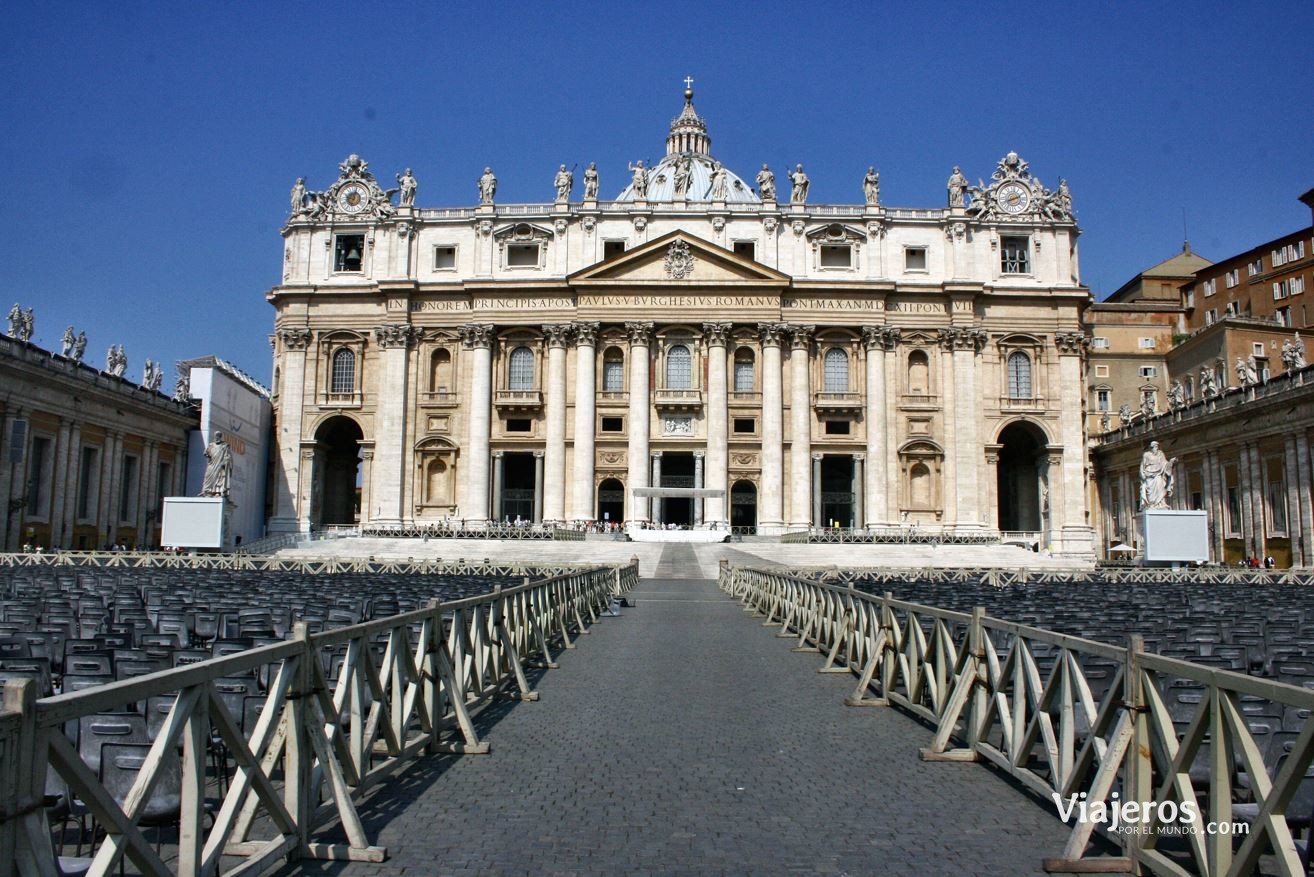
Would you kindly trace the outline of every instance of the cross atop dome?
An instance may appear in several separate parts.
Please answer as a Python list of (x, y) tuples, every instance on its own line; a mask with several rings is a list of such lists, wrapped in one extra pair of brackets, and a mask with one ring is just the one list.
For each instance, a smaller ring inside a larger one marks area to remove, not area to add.
[(667, 155), (690, 153), (697, 155), (710, 156), (710, 138), (707, 133), (706, 123), (699, 117), (693, 106), (693, 78), (687, 75), (684, 80), (685, 88), (684, 92), (685, 104), (680, 114), (672, 121), (667, 143)]

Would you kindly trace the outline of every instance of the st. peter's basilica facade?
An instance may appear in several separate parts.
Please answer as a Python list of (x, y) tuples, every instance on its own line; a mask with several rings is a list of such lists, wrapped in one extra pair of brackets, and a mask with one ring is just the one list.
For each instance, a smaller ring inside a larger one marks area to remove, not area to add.
[(766, 535), (815, 527), (917, 529), (966, 534), (1021, 531), (1063, 555), (1091, 555), (1083, 408), (1084, 310), (1090, 295), (1079, 279), (1076, 227), (1065, 182), (1049, 191), (1014, 152), (1000, 160), (989, 181), (973, 187), (956, 167), (947, 187), (947, 208), (884, 207), (874, 171), (862, 179), (863, 204), (810, 204), (804, 168), (755, 171), (752, 186), (713, 159), (708, 131), (686, 90), (684, 109), (671, 124), (665, 157), (653, 166), (631, 165), (629, 183), (615, 200), (599, 200), (597, 170), (558, 171), (554, 203), (501, 205), (491, 170), (479, 179), (477, 207), (416, 207), (416, 182), (408, 170), (386, 191), (359, 157), (350, 156), (327, 191), (310, 193), (299, 180), (285, 229), (283, 280), (267, 296), (276, 309), (274, 401), (277, 419), (273, 531), (340, 523), (420, 525), (445, 521), (601, 522), (747, 528)]

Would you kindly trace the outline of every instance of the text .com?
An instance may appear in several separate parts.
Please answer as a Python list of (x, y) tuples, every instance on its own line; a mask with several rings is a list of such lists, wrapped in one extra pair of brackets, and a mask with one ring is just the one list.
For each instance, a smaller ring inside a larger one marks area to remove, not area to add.
[(1162, 835), (1204, 833), (1210, 835), (1244, 835), (1249, 833), (1249, 825), (1244, 822), (1203, 822), (1197, 803), (1190, 801), (1179, 803), (1172, 801), (1153, 802), (1123, 801), (1115, 791), (1108, 801), (1088, 801), (1086, 792), (1064, 798), (1054, 792), (1052, 796), (1060, 819), (1066, 823), (1074, 817), (1080, 822), (1103, 825), (1109, 832), (1131, 834), (1147, 833), (1154, 822), (1153, 833)]

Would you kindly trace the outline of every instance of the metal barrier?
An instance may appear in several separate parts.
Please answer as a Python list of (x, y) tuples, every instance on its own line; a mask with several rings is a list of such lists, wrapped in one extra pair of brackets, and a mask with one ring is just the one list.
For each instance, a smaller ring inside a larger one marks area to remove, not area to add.
[[(125, 856), (144, 874), (260, 873), (284, 857), (382, 862), (387, 850), (371, 844), (356, 809), (360, 795), (371, 786), (405, 769), (411, 760), (426, 752), (487, 753), (471, 720), (472, 711), (506, 689), (521, 700), (537, 700), (523, 671), (528, 661), (554, 668), (553, 650), (570, 647), (616, 596), (637, 582), (637, 567), (591, 568), (451, 602), (314, 635), (300, 624), (293, 639), (170, 670), (36, 700), (33, 681), (7, 682), (0, 720), (0, 874), (58, 875), (44, 799), (48, 767), (89, 810), (105, 832), (86, 873), (99, 877), (113, 873)], [(126, 795), (116, 797), (63, 733), (65, 723), (161, 698), (174, 697)], [(167, 864), (142, 834), (142, 819), (155, 791), (166, 786), (178, 790), (178, 856)], [(248, 715), (236, 714), (220, 688), (223, 680), (251, 676), (267, 680), (245, 731)], [(237, 766), (225, 783), (206, 764), (218, 747)], [(316, 832), (331, 823), (340, 825), (346, 844), (316, 841)], [(206, 796), (218, 786), (219, 804), (206, 830)]]
[[(1314, 691), (1147, 653), (1137, 636), (1126, 649), (988, 617), (980, 607), (970, 614), (947, 611), (784, 574), (751, 569), (722, 568), (719, 586), (788, 636), (826, 656), (823, 671), (854, 673), (859, 681), (846, 703), (854, 707), (897, 705), (935, 726), (931, 744), (920, 752), (927, 761), (987, 761), (1052, 803), (1080, 802), (1087, 812), (1136, 802), (1145, 815), (1134, 832), (1117, 831), (1118, 824), (1076, 819), (1063, 854), (1043, 862), (1047, 871), (1225, 875), (1254, 874), (1272, 846), (1264, 865), (1285, 876), (1306, 873), (1286, 818), (1287, 808), (1314, 760), (1314, 722), (1306, 720), (1277, 767), (1266, 764), (1246, 719), (1248, 706), (1264, 701), (1285, 709), (1314, 710)], [(1188, 803), (1200, 819), (1177, 848), (1164, 849)], [(1122, 856), (1089, 855), (1090, 840), (1097, 831), (1121, 850)], [(1253, 802), (1236, 802), (1243, 784)], [(1205, 825), (1228, 827), (1210, 834)]]
[(1272, 570), (1233, 567), (1185, 567), (1181, 569), (1142, 567), (1104, 567), (1093, 569), (1038, 568), (908, 567), (904, 568), (886, 567), (829, 566), (824, 567), (781, 566), (773, 570), (784, 574), (845, 584), (854, 583), (877, 586), (885, 582), (920, 581), (930, 583), (959, 583), (980, 581), (998, 588), (1029, 584), (1182, 584), (1218, 585), (1231, 584), (1314, 586), (1314, 570), (1307, 568)]
[(366, 537), (435, 539), (551, 540), (560, 541), (584, 541), (585, 535), (584, 530), (548, 525), (519, 525), (501, 522), (489, 523), (478, 526), (467, 526), (463, 523), (363, 525), (359, 528), (360, 535)]
[(1002, 535), (997, 531), (989, 530), (976, 533), (960, 532), (946, 529), (911, 527), (835, 528), (814, 527), (800, 538), (795, 534), (785, 534), (793, 537), (790, 542), (804, 542), (812, 544), (839, 543), (881, 544), (982, 545), (999, 544)]

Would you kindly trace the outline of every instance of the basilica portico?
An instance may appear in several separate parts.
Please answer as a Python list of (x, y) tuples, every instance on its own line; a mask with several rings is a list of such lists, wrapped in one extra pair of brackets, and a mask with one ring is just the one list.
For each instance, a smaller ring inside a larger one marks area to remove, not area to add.
[(1077, 276), (1076, 236), (1066, 184), (1051, 192), (1012, 152), (997, 164), (989, 186), (971, 188), (955, 168), (940, 208), (894, 208), (879, 203), (879, 174), (855, 177), (863, 204), (807, 204), (806, 172), (793, 169), (779, 195), (769, 167), (750, 186), (712, 157), (710, 137), (688, 94), (671, 128), (666, 157), (649, 169), (630, 163), (625, 188), (615, 201), (599, 200), (596, 164), (584, 174), (584, 200), (572, 200), (573, 180), (562, 167), (553, 203), (499, 205), (491, 169), (480, 180), (480, 205), (432, 210), (414, 206), (417, 184), (409, 172), (397, 205), (358, 158), (351, 156), (328, 191), (294, 193), (292, 217), (285, 228), (284, 281), (273, 290), (280, 480), (271, 527), (290, 529), (337, 523), (412, 524), (437, 521), (660, 524), (777, 533), (814, 527), (863, 528), (912, 527), (947, 532), (1021, 531), (1063, 553), (1090, 552), (1081, 407), (1084, 338), (1079, 317), (1089, 297)]

